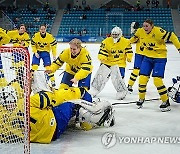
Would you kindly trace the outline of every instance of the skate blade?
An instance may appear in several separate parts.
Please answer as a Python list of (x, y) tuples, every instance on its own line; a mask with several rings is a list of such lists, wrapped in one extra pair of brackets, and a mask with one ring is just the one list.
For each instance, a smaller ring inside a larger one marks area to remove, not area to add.
[(144, 108), (143, 107), (143, 105), (137, 105), (138, 109)]
[(166, 112), (171, 111), (171, 108), (169, 107), (165, 108), (161, 108), (162, 113), (163, 112)]
[(128, 93), (131, 94), (133, 93), (133, 91), (129, 91), (128, 89)]

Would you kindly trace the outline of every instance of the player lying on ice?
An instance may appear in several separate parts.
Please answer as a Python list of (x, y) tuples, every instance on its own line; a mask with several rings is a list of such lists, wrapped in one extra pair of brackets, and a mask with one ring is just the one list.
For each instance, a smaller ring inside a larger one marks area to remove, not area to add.
[(44, 76), (44, 72), (39, 72), (35, 71), (32, 83), (32, 92), (35, 94), (30, 97), (30, 141), (33, 142), (45, 143), (49, 143), (53, 140), (58, 139), (62, 133), (66, 130), (69, 122), (72, 117), (77, 116), (78, 121), (80, 124), (81, 128), (85, 130), (89, 130), (94, 127), (99, 126), (105, 126), (109, 127), (114, 125), (114, 118), (112, 106), (108, 101), (102, 101), (92, 102), (92, 98), (90, 94), (83, 88), (76, 88), (62, 89), (56, 90), (52, 92)]

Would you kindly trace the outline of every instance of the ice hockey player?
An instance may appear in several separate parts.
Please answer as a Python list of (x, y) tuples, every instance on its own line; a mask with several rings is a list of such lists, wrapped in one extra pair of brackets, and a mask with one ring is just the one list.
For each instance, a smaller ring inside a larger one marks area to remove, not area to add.
[[(52, 92), (48, 86), (46, 81), (42, 77), (44, 76), (38, 74), (40, 73), (35, 71), (32, 84), (32, 88), (34, 95), (31, 96), (30, 103), (30, 129), (31, 127), (30, 136), (31, 142), (46, 143), (50, 143), (51, 141), (59, 138), (67, 128), (69, 122), (72, 117), (77, 116), (79, 120), (81, 127), (85, 130), (89, 130), (96, 126), (106, 126), (108, 127), (114, 125), (114, 118), (112, 106), (109, 102), (102, 102), (100, 101), (96, 103), (90, 102), (91, 98), (90, 94), (84, 88), (80, 88), (74, 87), (67, 89), (62, 88), (56, 91), (56, 90)], [(36, 82), (41, 80), (40, 85)], [(36, 76), (38, 78), (36, 81)]]
[(54, 72), (58, 69), (65, 63), (66, 63), (66, 68), (63, 77), (61, 81), (61, 84), (59, 88), (65, 88), (72, 87), (73, 84), (79, 87), (84, 87), (87, 89), (91, 88), (90, 87), (90, 84), (92, 69), (93, 68), (91, 58), (89, 53), (86, 48), (82, 47), (82, 43), (80, 39), (74, 38), (69, 43), (69, 45), (70, 47), (62, 51), (59, 56), (52, 64), (47, 72), (50, 73)]
[[(43, 64), (46, 70), (48, 70), (51, 64), (51, 60), (50, 53), (52, 49), (53, 60), (57, 59), (56, 58), (56, 52), (57, 43), (55, 39), (50, 33), (46, 32), (47, 26), (45, 24), (41, 24), (43, 25), (40, 25), (39, 32), (35, 33), (33, 37), (31, 42), (33, 54), (32, 63), (32, 71), (38, 70), (38, 66), (40, 65), (40, 61), (41, 59), (43, 60)], [(49, 75), (51, 82), (52, 86), (55, 87), (55, 80), (54, 73), (50, 73)]]
[(123, 79), (125, 75), (125, 73), (126, 61), (131, 62), (133, 54), (131, 45), (130, 41), (122, 36), (122, 30), (118, 27), (117, 26), (112, 29), (111, 33), (111, 37), (109, 37), (102, 41), (98, 55), (98, 59), (99, 59), (101, 63), (99, 68), (92, 82), (91, 86), (90, 93), (94, 96), (98, 95), (102, 90), (110, 77), (111, 75), (112, 82), (117, 92), (116, 97), (118, 99), (124, 99), (127, 93), (127, 88)]
[[(26, 26), (23, 24), (21, 24), (18, 28), (18, 29), (8, 31), (7, 34), (10, 36), (11, 40), (12, 44), (13, 42), (13, 47), (23, 47), (27, 49), (27, 51), (30, 44), (30, 37), (26, 30)], [(13, 52), (13, 54), (12, 55), (14, 60), (12, 64), (13, 66), (10, 68), (16, 68), (24, 66), (24, 59), (23, 55), (22, 55), (18, 52)]]
[(137, 101), (137, 106), (141, 108), (145, 100), (146, 88), (148, 82), (151, 74), (154, 80), (154, 83), (157, 89), (160, 96), (161, 101), (162, 99), (162, 103), (160, 106), (161, 111), (170, 111), (170, 105), (166, 87), (165, 86), (163, 82), (164, 75), (166, 63), (167, 61), (167, 50), (165, 42), (167, 40), (172, 42), (179, 51), (180, 51), (180, 43), (176, 35), (172, 32), (168, 32), (163, 29), (159, 27), (154, 26), (154, 24), (152, 20), (148, 19), (144, 21), (143, 26), (143, 27), (138, 29), (134, 35), (134, 39), (136, 40), (140, 40), (140, 44), (143, 44), (142, 49), (143, 47), (143, 51), (145, 54), (145, 56), (142, 62), (140, 70), (139, 85), (139, 101)]
[[(133, 37), (130, 39), (131, 43), (136, 43), (136, 49), (134, 63), (134, 67), (129, 79), (128, 84), (128, 90), (131, 94), (133, 92), (133, 88), (132, 88), (136, 80), (139, 75), (139, 73), (142, 61), (144, 57), (143, 47), (144, 46), (140, 44), (140, 40), (134, 40), (134, 37)], [(132, 22), (131, 25), (131, 34), (134, 35), (134, 34), (137, 30), (139, 27), (139, 23), (137, 22)]]

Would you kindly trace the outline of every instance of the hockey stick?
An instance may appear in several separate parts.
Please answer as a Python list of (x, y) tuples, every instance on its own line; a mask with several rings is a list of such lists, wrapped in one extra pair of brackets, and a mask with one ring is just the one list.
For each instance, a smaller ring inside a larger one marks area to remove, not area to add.
[[(138, 101), (132, 101), (128, 102), (124, 102), (120, 103), (121, 102), (115, 103), (111, 104), (114, 106), (115, 105), (128, 104), (134, 104)], [(152, 99), (148, 99), (144, 100), (147, 102), (150, 101), (161, 100), (158, 98), (154, 98)]]

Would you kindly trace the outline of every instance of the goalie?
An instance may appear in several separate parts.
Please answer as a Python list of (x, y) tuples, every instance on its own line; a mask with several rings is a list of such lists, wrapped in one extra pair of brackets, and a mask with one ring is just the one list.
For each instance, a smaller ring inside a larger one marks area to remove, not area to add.
[[(112, 105), (108, 102), (103, 102), (99, 101), (93, 104), (91, 96), (84, 88), (76, 88), (62, 89), (56, 90), (52, 92), (50, 88), (47, 83), (43, 74), (39, 75), (43, 72), (36, 72), (35, 70), (32, 85), (32, 90), (34, 94), (30, 99), (30, 127), (31, 129), (30, 134), (30, 138), (31, 142), (45, 143), (49, 143), (53, 140), (59, 138), (61, 134), (65, 131), (71, 118), (75, 116), (78, 120), (82, 129), (89, 130), (96, 126), (110, 126), (114, 125), (114, 119)], [(39, 87), (38, 81), (42, 81)]]
[(118, 27), (114, 27), (111, 32), (111, 37), (106, 38), (101, 44), (99, 53), (98, 54), (98, 59), (99, 59), (101, 63), (99, 68), (92, 82), (90, 92), (93, 96), (95, 96), (101, 92), (109, 78), (111, 75), (112, 82), (117, 92), (116, 97), (118, 99), (124, 99), (127, 93), (127, 89), (125, 83), (123, 79), (125, 75), (125, 73), (126, 61), (131, 62), (133, 54), (131, 45), (130, 41), (122, 36), (122, 30)]

